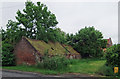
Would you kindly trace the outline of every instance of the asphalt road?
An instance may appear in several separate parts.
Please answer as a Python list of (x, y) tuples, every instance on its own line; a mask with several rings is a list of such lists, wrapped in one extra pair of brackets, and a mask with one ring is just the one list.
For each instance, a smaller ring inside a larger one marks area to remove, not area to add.
[[(94, 77), (90, 75), (76, 74), (70, 74), (56, 75), (46, 75), (38, 73), (29, 72), (25, 72), (13, 70), (4, 70), (3, 68), (2, 73), (2, 77), (4, 77), (6, 79), (5, 77), (16, 77), (16, 78), (19, 77), (23, 77), (26, 79), (29, 77), (30, 78), (34, 77), (33, 78), (34, 79), (35, 76), (36, 79), (38, 78), (45, 79), (54, 79), (52, 78), (59, 79), (72, 79), (70, 78), (75, 79), (83, 79), (85, 77), (89, 77), (87, 78), (84, 79), (90, 79), (88, 78), (92, 79), (90, 77)], [(95, 79), (97, 79), (96, 77)], [(25, 77), (26, 77), (27, 78), (25, 78)], [(14, 78), (12, 78), (12, 79), (13, 79)]]
[(2, 77), (40, 77), (38, 75), (34, 74), (23, 73), (22, 71), (22, 73), (18, 72), (20, 73), (16, 72), (4, 71), (2, 71)]

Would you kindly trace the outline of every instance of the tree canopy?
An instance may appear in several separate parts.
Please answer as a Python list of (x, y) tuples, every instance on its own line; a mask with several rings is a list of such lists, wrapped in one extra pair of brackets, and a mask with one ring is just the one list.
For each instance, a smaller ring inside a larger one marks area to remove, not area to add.
[(24, 29), (27, 33), (26, 34), (27, 37), (35, 38), (36, 39), (40, 39), (40, 36), (43, 35), (51, 28), (55, 27), (58, 22), (57, 21), (55, 15), (48, 10), (47, 6), (39, 2), (38, 1), (36, 6), (34, 3), (30, 2), (26, 2), (25, 5), (26, 6), (24, 10), (23, 8), (23, 13), (19, 10), (18, 9), (16, 18), (17, 19), (19, 23), (23, 25)]
[[(49, 37), (47, 37), (49, 33), (55, 29), (57, 24), (59, 23), (57, 22), (55, 14), (51, 13), (52, 12), (48, 10), (47, 6), (39, 2), (38, 1), (36, 5), (30, 1), (26, 1), (28, 2), (25, 2), (25, 9), (23, 9), (23, 11), (18, 10), (17, 12), (17, 16), (15, 16), (17, 20), (18, 21), (15, 21), (9, 20), (7, 25), (7, 29), (6, 31), (4, 30), (2, 31), (3, 37), (3, 39), (7, 38), (6, 41), (7, 39), (10, 43), (14, 44), (17, 41), (21, 39), (22, 36), (24, 36), (35, 39), (47, 41), (50, 40)], [(55, 38), (54, 36), (56, 35), (52, 34), (53, 36), (50, 37), (54, 38)]]
[(68, 36), (69, 45), (70, 43), (74, 48), (75, 49), (83, 56), (81, 57), (98, 57), (102, 55), (101, 51), (102, 53), (102, 48), (105, 48), (106, 46), (106, 42), (107, 44), (106, 40), (101, 39), (103, 38), (103, 37), (101, 32), (97, 30), (93, 27), (86, 27), (82, 29), (78, 31), (79, 32), (74, 35), (73, 34), (69, 35)]

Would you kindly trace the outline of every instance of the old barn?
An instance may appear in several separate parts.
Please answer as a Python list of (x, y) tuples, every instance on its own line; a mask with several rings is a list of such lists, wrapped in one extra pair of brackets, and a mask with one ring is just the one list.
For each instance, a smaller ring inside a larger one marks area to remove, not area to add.
[(81, 58), (81, 55), (72, 48), (71, 46), (67, 45), (61, 44), (58, 42), (54, 42), (48, 41), (48, 43), (45, 42), (41, 40), (30, 39), (25, 37), (22, 37), (22, 38), (17, 44), (14, 51), (15, 53), (16, 59), (16, 63), (17, 65), (21, 64), (34, 65), (38, 62), (40, 62), (42, 57), (43, 57), (46, 50), (48, 51), (48, 53), (49, 57), (56, 56), (54, 55), (58, 55), (62, 56), (63, 55), (67, 57), (65, 58), (73, 59), (77, 59)]

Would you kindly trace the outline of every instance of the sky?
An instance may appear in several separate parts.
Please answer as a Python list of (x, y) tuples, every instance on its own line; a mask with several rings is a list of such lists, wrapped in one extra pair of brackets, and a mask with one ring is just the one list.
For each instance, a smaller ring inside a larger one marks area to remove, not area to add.
[[(47, 1), (43, 2), (48, 8), (52, 13), (54, 13), (57, 18), (58, 23), (57, 26), (57, 27), (61, 28), (64, 32), (68, 33), (72, 33), (74, 34), (79, 31), (82, 27), (83, 29), (86, 25), (86, 27), (93, 26), (103, 34), (104, 39), (108, 39), (110, 36), (112, 39), (113, 44), (118, 43), (118, 2), (114, 0), (115, 1), (110, 0), (105, 2), (103, 1), (104, 2), (95, 1), (95, 0), (90, 2), (86, 1), (76, 1), (72, 0), (74, 1), (57, 1)], [(5, 29), (7, 23), (9, 19), (16, 21), (15, 17), (18, 9), (22, 11), (23, 10), (25, 6), (24, 3), (26, 1), (20, 2), (9, 2), (5, 1), (4, 3), (3, 1), (0, 7), (0, 14), (2, 18), (0, 18), (1, 25), (0, 26)]]

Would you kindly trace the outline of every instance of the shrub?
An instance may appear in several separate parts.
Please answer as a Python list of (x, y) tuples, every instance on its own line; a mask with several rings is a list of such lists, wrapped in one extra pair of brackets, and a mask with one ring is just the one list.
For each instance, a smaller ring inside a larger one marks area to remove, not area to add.
[(1, 55), (2, 59), (2, 65), (4, 66), (8, 66), (15, 65), (15, 58), (13, 52), (13, 46), (10, 44), (3, 42), (2, 43), (2, 57)]
[(70, 64), (70, 61), (64, 57), (57, 56), (49, 57), (45, 56), (43, 59), (43, 61), (37, 64), (37, 68), (38, 67), (51, 70), (60, 70), (67, 69), (69, 64)]
[[(116, 44), (118, 45), (113, 45), (113, 46), (107, 49), (106, 54), (106, 58), (107, 60), (106, 65), (112, 68), (112, 69), (116, 66), (118, 66), (119, 67), (119, 71), (120, 71), (120, 44)], [(120, 72), (119, 72), (119, 73), (120, 73)]]
[(114, 45), (109, 48), (108, 47), (106, 53), (106, 57), (107, 61), (106, 64), (114, 67), (115, 66), (120, 66), (120, 59), (119, 61), (120, 57), (120, 44), (116, 45)]

